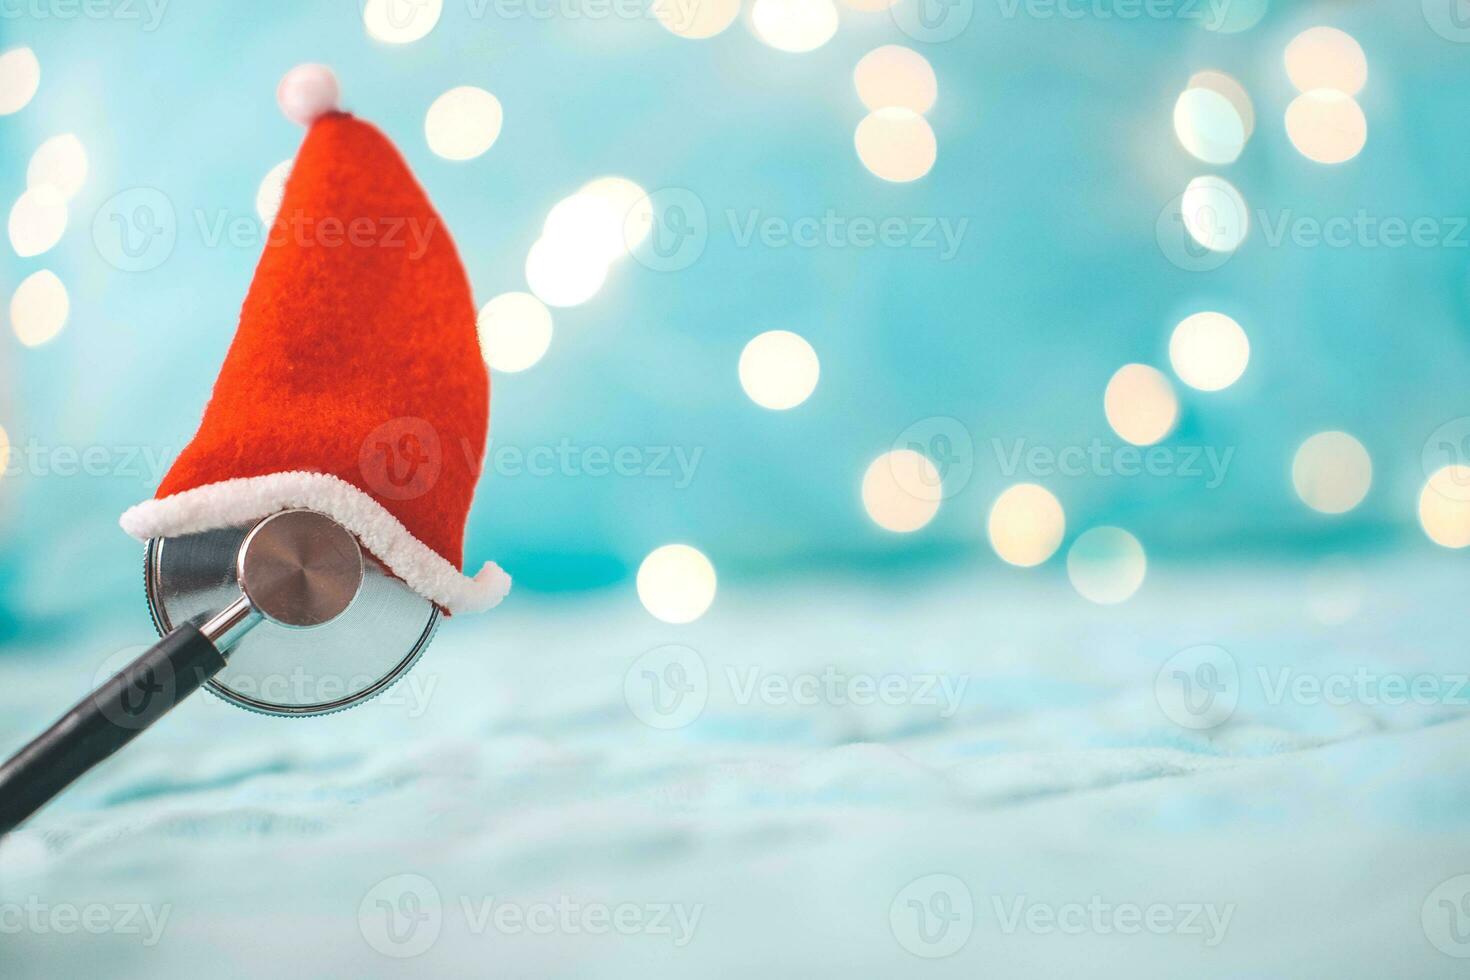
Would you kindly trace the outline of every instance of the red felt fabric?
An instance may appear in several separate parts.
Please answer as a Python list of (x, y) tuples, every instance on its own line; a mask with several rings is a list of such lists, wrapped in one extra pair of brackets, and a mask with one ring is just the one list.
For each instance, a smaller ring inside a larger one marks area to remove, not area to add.
[(468, 280), (451, 237), (398, 152), (381, 131), (345, 113), (332, 113), (315, 120), (296, 158), (283, 199), (242, 311), (240, 322), (197, 434), (157, 489), (159, 498), (222, 480), (297, 470), (333, 474), (373, 496), (420, 540), (461, 569), (464, 527), (482, 462), (489, 419), (489, 381), (476, 334), (476, 315)]

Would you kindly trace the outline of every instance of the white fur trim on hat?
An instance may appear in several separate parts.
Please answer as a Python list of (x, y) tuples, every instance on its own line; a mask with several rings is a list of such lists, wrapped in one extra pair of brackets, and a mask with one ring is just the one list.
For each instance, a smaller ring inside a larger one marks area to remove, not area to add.
[(143, 541), (156, 537), (169, 537), (246, 524), (286, 509), (305, 508), (328, 515), (357, 536), (366, 549), (412, 589), (452, 613), (481, 612), (497, 605), (510, 590), (510, 577), (495, 564), (488, 561), (473, 578), (466, 577), (448, 561), (412, 535), (404, 525), (371, 496), (340, 478), (327, 474), (293, 471), (222, 481), (141, 503), (125, 511), (118, 522), (129, 535)]

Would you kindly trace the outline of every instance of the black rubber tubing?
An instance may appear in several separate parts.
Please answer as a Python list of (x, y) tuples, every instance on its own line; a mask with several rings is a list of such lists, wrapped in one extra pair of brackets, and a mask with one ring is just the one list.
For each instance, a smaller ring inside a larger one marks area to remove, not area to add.
[(223, 655), (193, 622), (179, 626), (90, 695), (0, 767), (0, 836), (14, 829), (87, 771), (113, 754), (200, 687), (226, 664)]

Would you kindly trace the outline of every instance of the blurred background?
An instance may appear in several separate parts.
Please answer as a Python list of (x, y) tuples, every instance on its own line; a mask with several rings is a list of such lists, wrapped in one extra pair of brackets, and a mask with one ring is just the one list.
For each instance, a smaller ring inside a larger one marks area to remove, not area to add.
[[(1313, 970), (1451, 976), (1470, 946), (1470, 854), (1464, 846), (1463, 548), (1470, 544), (1470, 185), (1465, 178), (1470, 9), (1460, 0), (1388, 3), (1227, 0), (380, 0), (222, 5), (170, 0), (13, 0), (0, 8), (0, 192), (10, 203), (0, 361), (0, 675), (8, 689), (5, 752), (77, 695), (105, 656), (148, 637), (136, 544), (116, 527), (119, 513), (148, 496), (196, 429), (302, 134), (275, 105), (277, 80), (302, 61), (332, 66), (347, 107), (389, 134), (444, 217), (471, 276), (493, 388), (491, 442), (466, 541), (466, 566), (494, 559), (516, 582), (502, 611), (448, 623), (432, 657), (433, 712), (376, 706), (323, 722), (335, 745), (201, 698), (155, 739), (160, 754), (208, 729), (244, 737), (221, 761), (174, 775), (141, 745), (0, 855), (14, 898), (121, 883), (178, 907), (172, 946), (28, 933), (13, 944), (14, 968), (187, 969), (204, 942), (242, 921), (310, 945), (313, 968), (377, 976), (422, 953), (449, 969), (483, 953), (464, 923), (418, 953), (374, 933), (356, 900), (387, 874), (425, 873), (441, 900), (497, 888), (566, 895), (593, 882), (709, 904), (694, 972), (940, 969), (1090, 968), (1102, 954), (1132, 970), (1289, 973), (1298, 915), (1339, 942)], [(904, 908), (989, 910), (987, 874), (1009, 895), (1190, 899), (1241, 904), (1227, 952), (1205, 961), (1179, 937), (1128, 946), (1117, 930), (937, 943), (903, 925)], [(500, 950), (519, 968), (646, 975), (666, 969), (656, 943), (608, 946), (563, 935)], [(773, 671), (788, 682), (826, 672), (906, 682), (901, 705), (741, 695), (744, 682)], [(115, 856), (98, 879), (85, 861), (118, 835), (218, 862), (233, 883), (216, 898), (179, 863), (162, 876)], [(702, 676), (699, 708), (670, 725), (633, 688), (676, 667)], [(267, 912), (263, 846), (296, 862), (295, 895)], [(1229, 711), (1202, 714), (1163, 688), (1178, 675), (1229, 695)], [(416, 881), (389, 886), (392, 907), (426, 900)], [(261, 965), (241, 943), (225, 975)], [(953, 703), (919, 701), (925, 677)]]

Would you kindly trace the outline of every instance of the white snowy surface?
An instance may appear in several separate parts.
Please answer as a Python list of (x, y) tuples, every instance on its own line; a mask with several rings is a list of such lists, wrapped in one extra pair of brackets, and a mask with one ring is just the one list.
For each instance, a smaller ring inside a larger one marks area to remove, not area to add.
[[(0, 977), (36, 977), (797, 977), (1465, 977), (1470, 958), (1470, 873), (1470, 711), (1463, 560), (1369, 558), (1325, 578), (1306, 565), (1212, 570), (1157, 565), (1134, 601), (1113, 609), (1086, 605), (1058, 573), (913, 579), (902, 589), (808, 580), (723, 590), (710, 614), (690, 627), (657, 624), (623, 591), (588, 600), (511, 601), (492, 615), (451, 619), (411, 677), (378, 701), (327, 719), (279, 721), (199, 695), (0, 845)], [(0, 752), (10, 753), (86, 690), (104, 659), (149, 631), (143, 614), (96, 633), (6, 650), (0, 658)], [(1175, 652), (1201, 644), (1225, 647), (1238, 669), (1237, 706), (1200, 730), (1177, 725), (1178, 703), (1159, 704), (1155, 680)], [(822, 687), (823, 676), (890, 694), (864, 706)], [(1347, 697), (1315, 697), (1311, 681), (1336, 679)], [(1420, 687), (1398, 698), (1395, 678)]]

